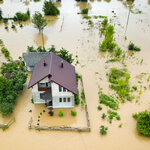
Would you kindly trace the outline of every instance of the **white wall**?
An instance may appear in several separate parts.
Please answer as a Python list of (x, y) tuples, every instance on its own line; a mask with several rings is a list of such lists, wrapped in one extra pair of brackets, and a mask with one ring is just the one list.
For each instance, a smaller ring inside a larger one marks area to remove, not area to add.
[[(53, 105), (53, 108), (69, 108), (74, 107), (74, 94), (72, 94), (72, 93), (68, 91), (65, 92), (61, 91), (63, 92), (59, 92), (59, 85), (55, 84), (57, 83), (52, 82), (51, 84), (52, 90)], [(65, 98), (69, 98), (68, 97), (70, 98), (70, 102), (66, 102), (68, 101), (65, 102), (61, 101), (63, 102), (59, 102), (59, 98), (63, 98), (61, 99)]]
[[(62, 92), (59, 92), (59, 85), (55, 84), (57, 83), (51, 82), (52, 95), (53, 107), (54, 108), (69, 108), (74, 107), (74, 94), (73, 94), (70, 92), (69, 91), (63, 92), (63, 89)], [(32, 89), (33, 99), (35, 104), (44, 103), (45, 103), (45, 101), (41, 99), (40, 98), (40, 93), (42, 93), (45, 91), (38, 91), (38, 84), (37, 84), (35, 85), (34, 85)], [(39, 82), (42, 83), (48, 82), (48, 77), (44, 79)], [(62, 102), (59, 102), (59, 98), (62, 98)], [(66, 98), (66, 102), (63, 102), (63, 98)], [(70, 102), (67, 102), (67, 98), (70, 98)]]

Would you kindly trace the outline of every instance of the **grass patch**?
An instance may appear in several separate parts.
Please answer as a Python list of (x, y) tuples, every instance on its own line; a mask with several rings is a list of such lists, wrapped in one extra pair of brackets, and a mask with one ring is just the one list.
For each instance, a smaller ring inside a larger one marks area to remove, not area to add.
[(131, 96), (130, 97), (129, 91), (130, 93), (130, 88), (129, 84), (130, 74), (128, 74), (126, 69), (116, 69), (114, 66), (114, 69), (113, 67), (108, 75), (109, 79), (110, 84), (111, 82), (110, 88), (116, 91), (120, 98), (121, 98), (122, 102), (126, 101), (125, 100), (126, 98), (129, 102), (130, 101), (134, 98)]
[(109, 96), (105, 94), (100, 91), (99, 94), (99, 103), (102, 104), (103, 104), (109, 107), (114, 110), (117, 110), (119, 107), (119, 102), (115, 99), (114, 98)]

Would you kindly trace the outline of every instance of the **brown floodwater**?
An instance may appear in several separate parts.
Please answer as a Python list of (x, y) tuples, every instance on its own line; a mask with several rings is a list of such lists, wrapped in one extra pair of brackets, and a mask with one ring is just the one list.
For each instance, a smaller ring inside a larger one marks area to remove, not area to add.
[[(0, 117), (0, 123), (8, 123), (15, 115), (16, 121), (9, 129), (4, 131), (0, 130), (0, 150), (40, 150), (42, 149), (47, 150), (51, 149), (60, 150), (75, 150), (79, 149), (84, 150), (96, 150), (100, 149), (111, 150), (150, 150), (150, 140), (149, 138), (138, 135), (136, 128), (136, 120), (132, 117), (132, 113), (148, 110), (150, 111), (150, 92), (149, 83), (147, 79), (150, 74), (150, 61), (149, 57), (150, 43), (150, 4), (149, 0), (137, 0), (133, 3), (127, 3), (120, 0), (89, 0), (88, 3), (82, 3), (71, 0), (61, 0), (63, 1), (56, 4), (60, 10), (60, 14), (56, 17), (46, 17), (48, 24), (43, 31), (44, 35), (45, 47), (48, 48), (55, 44), (56, 49), (59, 49), (63, 47), (71, 52), (74, 56), (78, 55), (79, 64), (76, 66), (76, 70), (82, 75), (86, 99), (88, 107), (91, 126), (91, 132), (87, 133), (52, 131), (44, 131), (28, 130), (28, 123), (31, 117), (33, 118), (33, 124), (37, 124), (39, 118), (40, 122), (40, 125), (55, 125), (53, 126), (63, 125), (87, 127), (85, 111), (81, 106), (78, 106), (73, 109), (77, 111), (77, 116), (73, 118), (70, 114), (70, 109), (63, 109), (64, 113), (64, 117), (58, 117), (58, 109), (54, 109), (54, 116), (50, 117), (48, 114), (48, 110), (42, 105), (35, 105), (31, 103), (32, 91), (27, 89), (27, 87), (31, 74), (30, 72), (28, 80), (24, 86), (24, 90), (20, 93), (14, 112), (11, 117), (5, 118)], [(99, 103), (98, 90), (99, 90), (98, 86), (102, 87), (104, 93), (113, 94), (114, 92), (109, 89), (109, 84), (106, 75), (110, 68), (114, 67), (121, 68), (125, 65), (121, 63), (105, 63), (106, 60), (110, 58), (111, 53), (98, 52), (98, 44), (104, 37), (100, 38), (97, 27), (98, 19), (92, 19), (95, 25), (88, 30), (87, 21), (82, 19), (82, 15), (76, 13), (81, 12), (81, 9), (89, 7), (89, 16), (97, 15), (103, 15), (108, 16), (115, 28), (115, 39), (117, 43), (128, 57), (126, 57), (124, 62), (131, 76), (130, 83), (131, 86), (138, 85), (138, 91), (133, 93), (135, 99), (131, 102), (120, 103), (118, 113), (121, 117), (120, 121), (113, 120), (112, 125), (106, 120), (102, 120), (101, 117), (102, 113), (106, 113), (108, 108), (104, 106), (102, 111), (98, 111), (97, 107)], [(8, 26), (9, 30), (8, 31), (4, 29), (5, 26), (1, 21), (0, 26), (0, 37), (3, 41), (5, 46), (9, 49), (11, 55), (15, 60), (27, 50), (27, 46), (42, 46), (42, 37), (38, 30), (34, 28), (30, 21), (21, 24), (25, 27), (21, 28), (15, 22), (16, 30), (11, 29), (12, 21), (9, 21)], [(5, 0), (4, 2), (0, 2), (0, 7), (3, 12), (3, 17), (13, 17), (16, 11), (20, 11), (25, 12), (29, 7), (32, 16), (36, 10), (42, 12), (43, 1), (38, 2), (21, 0), (23, 1), (15, 0), (16, 1)], [(137, 46), (141, 47), (141, 51), (135, 53), (132, 57), (130, 52), (127, 51), (127, 47), (130, 41), (134, 42)], [(107, 135), (103, 136), (100, 135), (99, 130), (100, 125), (108, 126), (108, 131)], [(127, 21), (130, 7), (135, 12), (142, 11), (142, 14), (130, 13), (127, 25)], [(141, 80), (136, 77), (138, 75), (143, 72), (146, 73)], [(6, 61), (1, 53), (0, 60), (0, 64)], [(142, 89), (142, 94), (138, 98), (140, 89)], [(122, 128), (117, 127), (122, 123)], [(143, 58), (143, 64), (139, 63)], [(41, 111), (46, 110), (45, 114)], [(137, 83), (140, 80), (142, 84)], [(31, 108), (32, 112), (28, 112)], [(124, 40), (126, 35), (127, 40)]]

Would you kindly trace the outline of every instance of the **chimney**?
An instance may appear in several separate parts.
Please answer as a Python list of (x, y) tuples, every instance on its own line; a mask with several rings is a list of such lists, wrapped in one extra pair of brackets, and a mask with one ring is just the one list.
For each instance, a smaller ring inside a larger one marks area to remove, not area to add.
[(44, 64), (43, 62), (44, 67), (47, 65), (44, 59)]
[(63, 59), (61, 62), (61, 66), (63, 69)]

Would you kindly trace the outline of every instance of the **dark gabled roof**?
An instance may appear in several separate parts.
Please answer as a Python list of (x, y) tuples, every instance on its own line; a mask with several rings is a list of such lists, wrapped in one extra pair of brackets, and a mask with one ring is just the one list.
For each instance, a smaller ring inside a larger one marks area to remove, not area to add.
[(26, 63), (26, 65), (30, 67), (33, 66), (38, 62), (45, 57), (51, 53), (49, 52), (26, 52), (25, 54), (24, 52), (22, 56), (23, 58)]
[[(35, 64), (33, 72), (29, 83), (28, 88), (30, 88), (39, 82), (43, 79), (47, 77), (48, 77), (49, 81), (50, 82), (54, 82), (59, 85), (65, 88), (74, 94), (77, 94), (76, 77), (75, 71), (75, 67), (73, 66), (69, 63), (64, 60), (55, 54), (54, 53), (50, 53), (49, 55), (45, 57), (36, 64)], [(63, 68), (61, 65), (62, 61), (63, 63)], [(44, 64), (44, 63), (46, 63), (45, 67)]]

